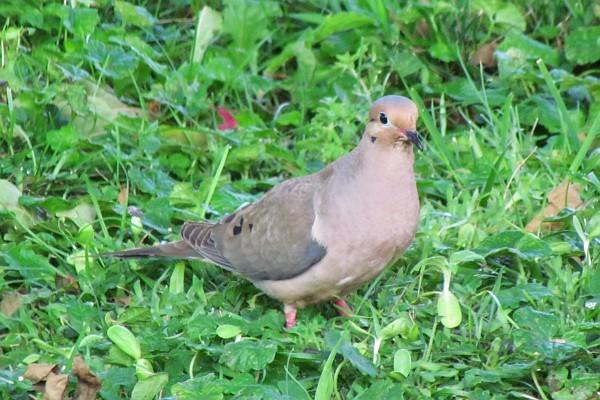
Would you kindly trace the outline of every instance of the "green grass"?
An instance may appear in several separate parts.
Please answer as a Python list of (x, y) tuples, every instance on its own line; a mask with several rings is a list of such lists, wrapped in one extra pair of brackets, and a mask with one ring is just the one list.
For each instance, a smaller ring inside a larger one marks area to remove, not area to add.
[[(47, 362), (72, 373), (78, 354), (103, 384), (98, 398), (281, 399), (465, 398), (470, 399), (594, 399), (600, 397), (600, 103), (598, 10), (585, 1), (407, 1), (208, 2), (211, 12), (200, 1), (78, 2), (71, 8), (63, 2), (6, 0), (1, 3), (0, 134), (0, 398), (25, 399), (34, 393), (31, 380), (19, 378), (29, 366)], [(302, 309), (297, 327), (284, 332), (282, 306), (242, 279), (203, 262), (109, 260), (91, 255), (178, 238), (178, 228), (185, 220), (215, 220), (252, 201), (281, 180), (317, 171), (354, 147), (363, 128), (369, 104), (379, 96), (392, 93), (409, 96), (418, 104), (427, 148), (417, 156), (416, 169), (422, 207), (421, 223), (413, 245), (399, 262), (347, 299), (357, 316), (340, 318), (330, 303)], [(551, 220), (557, 225), (530, 233), (524, 227), (548, 205), (547, 195), (566, 179), (578, 186), (582, 205), (564, 209)], [(479, 47), (497, 40), (496, 65), (482, 68), (466, 62)], [(240, 124), (235, 131), (222, 131), (217, 106), (229, 110)], [(68, 395), (73, 396), (82, 379), (71, 378)], [(439, 313), (448, 310), (458, 327)]]

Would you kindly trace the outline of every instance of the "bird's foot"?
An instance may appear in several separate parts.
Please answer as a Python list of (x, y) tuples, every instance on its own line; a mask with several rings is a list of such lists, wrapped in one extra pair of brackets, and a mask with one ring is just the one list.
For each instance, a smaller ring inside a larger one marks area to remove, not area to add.
[(288, 329), (292, 328), (296, 323), (297, 310), (293, 307), (288, 305), (284, 305), (285, 323), (285, 328)]
[(338, 298), (335, 299), (331, 301), (337, 306), (338, 313), (342, 316), (346, 317), (350, 317), (353, 313), (351, 309), (347, 303), (342, 299)]

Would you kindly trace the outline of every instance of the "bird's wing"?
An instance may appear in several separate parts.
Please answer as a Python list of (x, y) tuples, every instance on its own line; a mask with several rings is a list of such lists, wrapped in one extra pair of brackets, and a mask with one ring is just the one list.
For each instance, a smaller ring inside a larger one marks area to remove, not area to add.
[(312, 175), (287, 181), (275, 187), (256, 203), (249, 205), (226, 217), (216, 224), (188, 222), (182, 227), (181, 236), (200, 256), (224, 268), (238, 273), (254, 281), (265, 280), (284, 280), (297, 276), (321, 260), (327, 253), (326, 247), (315, 240), (311, 232), (316, 216), (314, 205), (314, 194), (322, 188), (319, 176)]

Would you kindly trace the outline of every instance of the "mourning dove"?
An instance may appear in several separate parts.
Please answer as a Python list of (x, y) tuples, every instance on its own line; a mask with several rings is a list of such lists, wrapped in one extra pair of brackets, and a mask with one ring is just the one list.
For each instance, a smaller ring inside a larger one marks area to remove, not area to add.
[(216, 222), (186, 222), (181, 229), (182, 240), (147, 248), (133, 249), (104, 254), (111, 257), (132, 258), (169, 256), (204, 260), (249, 279), (261, 290), (284, 304), (287, 329), (296, 324), (296, 310), (310, 304), (331, 300), (341, 308), (340, 313), (345, 315), (349, 308), (341, 297), (375, 278), (393, 260), (400, 256), (412, 242), (418, 225), (420, 207), (413, 167), (414, 159), (413, 144), (422, 151), (423, 146), (416, 130), (418, 111), (414, 103), (404, 96), (389, 95), (381, 98), (372, 105), (367, 126), (360, 142), (355, 149), (315, 174), (290, 179), (274, 187), (255, 203), (246, 206)]

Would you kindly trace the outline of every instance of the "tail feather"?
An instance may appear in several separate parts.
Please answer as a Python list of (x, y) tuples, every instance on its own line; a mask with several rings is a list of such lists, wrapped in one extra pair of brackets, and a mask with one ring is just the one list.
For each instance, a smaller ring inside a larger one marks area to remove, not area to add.
[(137, 258), (166, 257), (189, 258), (202, 258), (202, 256), (191, 247), (187, 242), (182, 240), (146, 248), (137, 248), (101, 254), (105, 257), (111, 257), (124, 259)]

